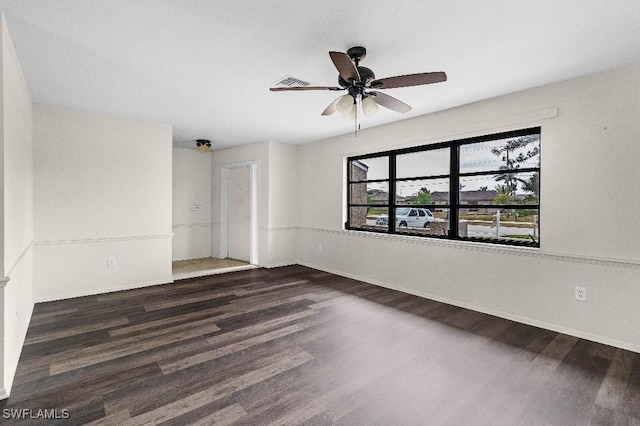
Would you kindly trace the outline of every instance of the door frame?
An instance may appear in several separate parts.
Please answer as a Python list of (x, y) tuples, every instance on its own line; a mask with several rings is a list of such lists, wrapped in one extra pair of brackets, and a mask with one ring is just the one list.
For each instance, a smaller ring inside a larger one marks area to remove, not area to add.
[(259, 179), (259, 160), (253, 161), (223, 164), (221, 166), (221, 184), (220, 239), (220, 258), (226, 258), (228, 253), (228, 181), (228, 175), (230, 169), (246, 167), (250, 167), (249, 203), (250, 201), (250, 251), (249, 262), (254, 265), (259, 265), (259, 234), (258, 221), (259, 189), (258, 185)]

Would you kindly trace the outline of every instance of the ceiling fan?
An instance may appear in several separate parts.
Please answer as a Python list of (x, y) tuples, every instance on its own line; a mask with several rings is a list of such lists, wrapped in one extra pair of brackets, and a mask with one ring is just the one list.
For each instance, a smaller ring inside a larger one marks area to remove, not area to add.
[(330, 115), (338, 111), (342, 113), (345, 118), (354, 119), (356, 123), (356, 133), (359, 128), (359, 118), (360, 110), (366, 116), (374, 114), (377, 110), (379, 105), (400, 113), (405, 113), (411, 110), (410, 106), (401, 101), (377, 90), (423, 85), (447, 81), (447, 75), (443, 72), (432, 72), (412, 74), (376, 79), (374, 72), (370, 69), (359, 65), (366, 55), (366, 48), (359, 46), (348, 49), (346, 53), (333, 51), (329, 52), (330, 58), (339, 72), (338, 83), (340, 87), (320, 86), (276, 87), (269, 89), (273, 91), (291, 91), (324, 90), (335, 91), (348, 90), (347, 94), (338, 98), (323, 111), (321, 115)]

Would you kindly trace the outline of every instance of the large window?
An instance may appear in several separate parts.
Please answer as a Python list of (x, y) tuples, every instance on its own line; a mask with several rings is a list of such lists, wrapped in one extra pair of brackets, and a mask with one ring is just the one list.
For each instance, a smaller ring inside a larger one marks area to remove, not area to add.
[(347, 229), (440, 238), (469, 240), (539, 247), (540, 235), (539, 221), (540, 143), (540, 127), (515, 131), (348, 158), (347, 207)]

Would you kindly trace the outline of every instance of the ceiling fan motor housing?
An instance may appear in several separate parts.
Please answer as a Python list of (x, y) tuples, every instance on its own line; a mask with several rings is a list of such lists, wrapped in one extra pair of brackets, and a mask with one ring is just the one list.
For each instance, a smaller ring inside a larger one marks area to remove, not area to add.
[(356, 63), (362, 60), (366, 57), (366, 48), (365, 48), (361, 46), (354, 46), (356, 47), (352, 47), (347, 50), (347, 55)]
[[(360, 84), (364, 86), (369, 82), (375, 80), (375, 76), (374, 72), (370, 69), (366, 67), (358, 66), (357, 69), (360, 76), (361, 82)], [(344, 79), (339, 75), (338, 78), (338, 82), (341, 87), (347, 88), (353, 85)]]

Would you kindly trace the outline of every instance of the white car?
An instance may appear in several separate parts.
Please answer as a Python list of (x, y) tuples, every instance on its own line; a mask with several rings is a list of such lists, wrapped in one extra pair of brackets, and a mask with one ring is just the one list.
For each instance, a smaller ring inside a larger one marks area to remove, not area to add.
[[(428, 209), (420, 208), (398, 208), (396, 211), (396, 227), (427, 228), (434, 219), (432, 212)], [(388, 222), (388, 215), (380, 215), (376, 220), (376, 225), (383, 226), (387, 226)]]
[(387, 226), (388, 224), (388, 215), (381, 215), (376, 218), (376, 225), (381, 226)]

